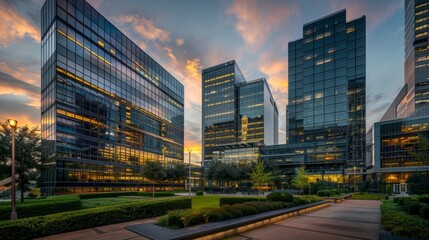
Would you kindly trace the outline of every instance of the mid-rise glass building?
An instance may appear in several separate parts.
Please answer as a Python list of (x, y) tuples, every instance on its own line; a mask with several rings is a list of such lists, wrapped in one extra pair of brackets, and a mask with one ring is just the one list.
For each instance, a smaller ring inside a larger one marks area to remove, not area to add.
[[(289, 54), (288, 62), (289, 66), (289, 90), (287, 112), (287, 144), (274, 147), (263, 147), (261, 151), (261, 158), (279, 164), (287, 174), (294, 172), (294, 168), (301, 163), (305, 163), (312, 174), (322, 176), (330, 174), (331, 179), (337, 179), (342, 182), (346, 182), (345, 175), (349, 174), (362, 173), (365, 168), (365, 115), (366, 51), (366, 21), (365, 16), (346, 22), (346, 9), (303, 25), (303, 38), (289, 42), (288, 50)], [(291, 157), (290, 152), (302, 156)]]
[(202, 108), (203, 146), (203, 153), (204, 167), (212, 160), (229, 159), (257, 159), (258, 153), (256, 146), (276, 144), (278, 140), (278, 111), (267, 82), (264, 78), (258, 79), (251, 81), (246, 81), (238, 66), (235, 61), (230, 61), (202, 70), (202, 77), (203, 84), (202, 99), (203, 104)]
[(140, 176), (141, 166), (144, 162), (152, 160), (170, 163), (183, 161), (184, 127), (184, 86), (84, 0), (47, 0), (42, 9), (42, 80), (41, 89), (42, 135), (43, 155), (47, 162), (43, 171), (41, 183), (43, 195), (82, 192), (107, 191), (144, 190), (149, 183)]
[(429, 149), (422, 148), (420, 141), (429, 141), (429, 115), (424, 116), (417, 116), (380, 122), (375, 123), (367, 135), (367, 158), (368, 172), (373, 179), (377, 179), (386, 183), (397, 184), (406, 182), (407, 178), (412, 175), (424, 173), (427, 179), (429, 171), (429, 162), (415, 157), (414, 153), (429, 156)]

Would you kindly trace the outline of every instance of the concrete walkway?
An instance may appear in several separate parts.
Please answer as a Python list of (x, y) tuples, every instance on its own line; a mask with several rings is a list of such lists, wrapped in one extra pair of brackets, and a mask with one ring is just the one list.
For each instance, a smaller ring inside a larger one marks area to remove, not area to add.
[(372, 200), (347, 200), (339, 204), (332, 203), (331, 206), (326, 208), (281, 221), (228, 238), (229, 240), (284, 239), (314, 240), (357, 239), (378, 239), (381, 215), (380, 210), (381, 201)]
[(48, 236), (43, 238), (38, 239), (51, 240), (59, 240), (57, 239), (66, 240), (110, 240), (115, 239), (122, 240), (146, 240), (147, 238), (125, 229), (125, 227), (131, 225), (144, 223), (149, 221), (153, 221), (154, 218), (149, 218), (145, 219), (126, 222), (102, 226), (76, 231), (60, 234)]

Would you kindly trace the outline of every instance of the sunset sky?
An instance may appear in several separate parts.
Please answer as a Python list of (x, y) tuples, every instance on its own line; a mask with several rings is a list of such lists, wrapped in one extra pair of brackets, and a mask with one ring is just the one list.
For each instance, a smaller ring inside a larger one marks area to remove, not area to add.
[[(143, 1), (131, 0), (112, 1), (92, 0), (88, 2), (146, 52), (184, 84), (185, 88), (185, 159), (188, 160), (187, 149), (193, 148), (192, 161), (200, 161), (201, 155), (201, 69), (235, 59), (248, 80), (266, 76), (268, 80), (279, 110), (280, 143), (285, 143), (285, 110), (287, 102), (288, 71), (287, 54), (288, 42), (302, 37), (302, 27), (305, 23), (342, 9), (346, 9), (348, 21), (366, 14), (367, 20), (367, 129), (375, 121), (379, 120), (403, 84), (404, 40), (404, 2), (400, 0), (344, 0), (268, 1), (246, 0), (239, 1), (187, 0), (174, 1), (162, 0)], [(18, 1), (0, 0), (0, 121), (4, 121), (8, 118), (16, 118), (20, 124), (40, 125), (40, 10), (45, 0), (23, 0)]]

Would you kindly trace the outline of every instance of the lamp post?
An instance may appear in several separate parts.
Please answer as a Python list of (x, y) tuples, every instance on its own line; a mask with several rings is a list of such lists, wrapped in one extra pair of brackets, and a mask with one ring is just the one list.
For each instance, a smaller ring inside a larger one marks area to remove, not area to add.
[(354, 166), (354, 192), (356, 192), (356, 166)]
[(8, 118), (8, 123), (10, 126), (12, 130), (12, 149), (11, 158), (12, 172), (11, 179), (12, 203), (11, 220), (15, 220), (17, 219), (16, 206), (16, 193), (15, 184), (16, 186), (15, 179), (15, 131), (17, 127), (17, 120), (9, 119)]
[(189, 192), (188, 194), (190, 199), (191, 197), (191, 155), (192, 149), (188, 149), (189, 157), (189, 173), (188, 184), (188, 188)]

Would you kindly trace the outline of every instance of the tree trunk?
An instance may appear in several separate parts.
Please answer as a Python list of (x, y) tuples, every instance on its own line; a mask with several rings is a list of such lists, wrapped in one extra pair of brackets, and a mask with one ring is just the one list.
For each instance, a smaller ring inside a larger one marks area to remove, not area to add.
[(156, 183), (152, 182), (152, 188), (153, 198), (155, 197), (155, 193), (154, 184)]

